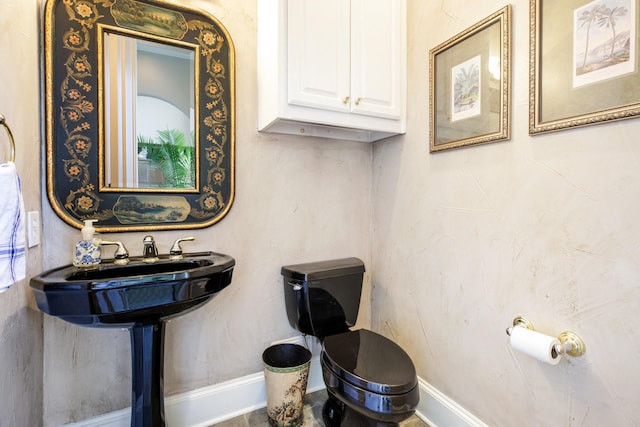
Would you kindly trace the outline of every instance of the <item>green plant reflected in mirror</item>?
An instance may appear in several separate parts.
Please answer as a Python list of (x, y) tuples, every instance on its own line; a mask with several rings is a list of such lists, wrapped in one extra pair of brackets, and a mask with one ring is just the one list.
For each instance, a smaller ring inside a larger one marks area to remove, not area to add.
[(159, 0), (48, 0), (45, 9), (45, 77), (47, 194), (54, 211), (69, 224), (81, 229), (84, 219), (97, 219), (98, 231), (126, 231), (201, 228), (215, 224), (228, 213), (234, 198), (235, 138), (234, 49), (230, 36), (220, 22), (205, 12)]
[(148, 138), (138, 134), (137, 142), (138, 184), (147, 187), (171, 188), (176, 189), (189, 189), (195, 187), (195, 150), (192, 137), (188, 143), (184, 133), (176, 129), (172, 129), (164, 131), (157, 131), (158, 139)]

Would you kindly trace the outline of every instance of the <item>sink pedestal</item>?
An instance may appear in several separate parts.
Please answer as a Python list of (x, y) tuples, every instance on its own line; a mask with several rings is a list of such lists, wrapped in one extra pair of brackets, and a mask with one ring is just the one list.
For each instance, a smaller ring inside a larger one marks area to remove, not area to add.
[(164, 342), (165, 322), (159, 321), (158, 323), (148, 324), (136, 324), (130, 328), (132, 365), (132, 391), (131, 414), (131, 427), (165, 427), (163, 378), (164, 370)]
[(35, 296), (38, 307), (44, 312), (80, 326), (103, 328), (125, 328), (129, 330), (131, 343), (132, 377), (131, 427), (165, 427), (164, 398), (164, 338), (166, 322), (170, 319), (187, 313), (201, 307), (231, 283), (235, 260), (227, 255), (211, 252), (185, 253), (180, 261), (163, 254), (155, 263), (146, 263), (142, 257), (132, 257), (126, 266), (105, 260), (96, 268), (80, 269), (72, 265), (67, 265), (47, 271), (31, 279), (30, 284)]

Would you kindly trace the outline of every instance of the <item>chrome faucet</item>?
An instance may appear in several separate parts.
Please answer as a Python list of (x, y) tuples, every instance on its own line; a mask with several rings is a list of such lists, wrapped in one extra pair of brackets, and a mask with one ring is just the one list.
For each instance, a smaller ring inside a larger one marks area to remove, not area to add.
[(181, 242), (186, 241), (192, 241), (196, 239), (193, 237), (187, 237), (185, 238), (180, 238), (176, 240), (170, 250), (170, 259), (173, 260), (178, 260), (183, 259), (183, 251), (180, 245)]
[(122, 242), (118, 241), (113, 241), (101, 240), (100, 245), (115, 245), (117, 246), (116, 250), (114, 254), (114, 264), (119, 265), (125, 265), (129, 263), (129, 253)]
[(143, 242), (143, 262), (148, 263), (153, 263), (159, 260), (157, 248), (153, 237), (149, 235), (144, 237)]

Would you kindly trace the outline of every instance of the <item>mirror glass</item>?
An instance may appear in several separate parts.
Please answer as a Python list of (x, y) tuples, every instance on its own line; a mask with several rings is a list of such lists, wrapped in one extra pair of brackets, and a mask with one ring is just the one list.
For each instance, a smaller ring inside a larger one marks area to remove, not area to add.
[(235, 183), (235, 117), (234, 48), (228, 32), (216, 18), (202, 11), (172, 4), (162, 0), (47, 0), (45, 11), (45, 81), (47, 194), (54, 211), (68, 224), (81, 228), (85, 219), (97, 219), (96, 229), (102, 232), (200, 228), (215, 224), (227, 214), (234, 199)]
[(133, 189), (140, 188), (193, 189), (196, 185), (196, 144), (194, 120), (195, 110), (194, 48), (157, 42), (134, 37), (113, 31), (103, 31), (103, 73), (100, 82), (104, 96), (104, 165), (104, 188)]

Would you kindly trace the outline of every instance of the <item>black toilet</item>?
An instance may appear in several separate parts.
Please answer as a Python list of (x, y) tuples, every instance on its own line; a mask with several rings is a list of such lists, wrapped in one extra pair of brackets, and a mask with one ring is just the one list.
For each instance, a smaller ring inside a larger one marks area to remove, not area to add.
[(356, 321), (360, 303), (364, 265), (359, 258), (340, 259), (285, 266), (281, 270), (284, 279), (285, 301), (289, 321), (292, 326), (304, 334), (316, 336), (322, 341), (321, 362), (324, 380), (329, 397), (323, 408), (323, 418), (326, 425), (331, 427), (343, 425), (351, 427), (395, 425), (413, 414), (419, 401), (419, 389), (415, 368), (409, 356), (395, 343), (383, 336), (365, 329), (350, 330)]

